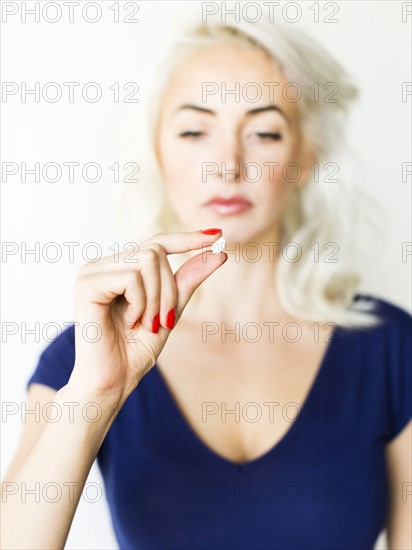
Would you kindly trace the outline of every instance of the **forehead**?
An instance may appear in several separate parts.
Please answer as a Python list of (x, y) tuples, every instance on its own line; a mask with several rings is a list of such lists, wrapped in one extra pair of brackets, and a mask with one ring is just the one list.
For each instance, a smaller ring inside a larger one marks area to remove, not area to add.
[[(185, 103), (195, 103), (203, 107), (212, 109), (218, 113), (230, 111), (241, 113), (259, 106), (273, 103), (279, 106), (292, 117), (296, 114), (296, 104), (285, 99), (283, 92), (288, 81), (276, 64), (266, 53), (254, 48), (250, 48), (224, 45), (226, 46), (215, 46), (193, 53), (179, 64), (169, 79), (166, 96), (163, 107), (166, 112)], [(181, 111), (187, 113), (191, 111)]]

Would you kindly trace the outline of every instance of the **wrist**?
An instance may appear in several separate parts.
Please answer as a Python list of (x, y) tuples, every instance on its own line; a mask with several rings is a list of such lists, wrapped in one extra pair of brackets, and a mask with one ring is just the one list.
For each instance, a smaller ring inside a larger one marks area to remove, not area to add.
[(117, 385), (109, 387), (96, 387), (84, 374), (84, 368), (75, 365), (69, 380), (65, 387), (65, 393), (69, 393), (77, 396), (84, 401), (95, 402), (99, 403), (103, 408), (111, 408), (117, 404), (121, 408), (131, 392), (126, 387)]
[(98, 420), (107, 421), (114, 420), (124, 403), (127, 397), (122, 392), (115, 390), (109, 392), (105, 391), (99, 391), (70, 380), (56, 393), (55, 400), (64, 406), (68, 410), (72, 411), (71, 416), (75, 413), (77, 418), (82, 418), (89, 422), (97, 422)]

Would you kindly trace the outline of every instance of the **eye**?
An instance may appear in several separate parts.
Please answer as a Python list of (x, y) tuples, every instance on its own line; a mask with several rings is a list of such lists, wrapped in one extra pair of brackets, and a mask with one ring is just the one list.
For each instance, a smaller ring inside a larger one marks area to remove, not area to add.
[(282, 139), (282, 135), (278, 132), (274, 133), (261, 132), (256, 134), (263, 139), (269, 139), (274, 141), (276, 140), (280, 140)]
[(203, 134), (203, 132), (195, 131), (187, 131), (180, 134), (178, 135), (181, 137), (197, 137)]

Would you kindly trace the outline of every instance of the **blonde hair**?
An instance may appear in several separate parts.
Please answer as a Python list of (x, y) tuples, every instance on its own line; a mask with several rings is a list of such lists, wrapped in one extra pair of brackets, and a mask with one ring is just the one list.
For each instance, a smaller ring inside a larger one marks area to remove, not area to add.
[[(233, 25), (212, 20), (207, 23), (190, 24), (178, 38), (163, 60), (147, 98), (148, 105), (145, 111), (145, 122), (141, 127), (140, 187), (144, 194), (142, 201), (144, 208), (139, 212), (145, 231), (143, 238), (147, 238), (147, 231), (180, 231), (179, 222), (167, 200), (155, 151), (155, 144), (161, 103), (167, 90), (167, 84), (174, 70), (189, 56), (199, 49), (219, 45), (233, 45), (257, 48), (266, 53), (278, 66), (289, 81), (297, 84), (302, 93), (298, 103), (300, 108), (300, 122), (303, 136), (315, 154), (320, 172), (325, 165), (330, 168), (339, 167), (339, 181), (318, 182), (315, 170), (311, 170), (307, 180), (301, 189), (293, 194), (282, 216), (280, 250), (292, 242), (303, 252), (298, 261), (292, 262), (279, 253), (276, 265), (276, 278), (274, 282), (283, 308), (291, 315), (302, 320), (329, 322), (348, 328), (374, 327), (382, 321), (375, 314), (376, 302), (361, 294), (355, 302), (360, 277), (355, 265), (362, 252), (357, 236), (360, 222), (364, 222), (376, 231), (379, 227), (377, 214), (382, 214), (380, 207), (371, 197), (365, 194), (358, 184), (360, 167), (356, 165), (356, 157), (347, 144), (344, 133), (344, 125), (350, 105), (357, 96), (358, 91), (341, 65), (302, 30), (266, 22), (253, 23), (243, 22)], [(339, 250), (339, 261), (327, 261), (336, 245)], [(318, 100), (314, 101), (314, 93), (318, 93)], [(314, 254), (319, 256), (314, 262)]]

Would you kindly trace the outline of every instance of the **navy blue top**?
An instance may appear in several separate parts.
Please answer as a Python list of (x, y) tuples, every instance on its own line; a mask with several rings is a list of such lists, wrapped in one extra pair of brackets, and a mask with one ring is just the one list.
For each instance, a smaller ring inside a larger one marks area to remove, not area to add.
[[(341, 327), (336, 328), (314, 381), (296, 419), (279, 442), (261, 457), (240, 465), (223, 458), (207, 447), (187, 423), (157, 365), (152, 368), (129, 397), (109, 430), (97, 456), (98, 465), (103, 477), (115, 533), (121, 549), (160, 550), (300, 550), (304, 548), (314, 550), (371, 550), (385, 524), (388, 507), (388, 480), (384, 453), (385, 445), (398, 434), (412, 416), (412, 316), (403, 309), (382, 299), (358, 294), (355, 299), (363, 298), (375, 302), (385, 324), (370, 330), (347, 331)], [(68, 382), (75, 360), (74, 325), (70, 325), (45, 348), (27, 385), (36, 382), (59, 389)]]

